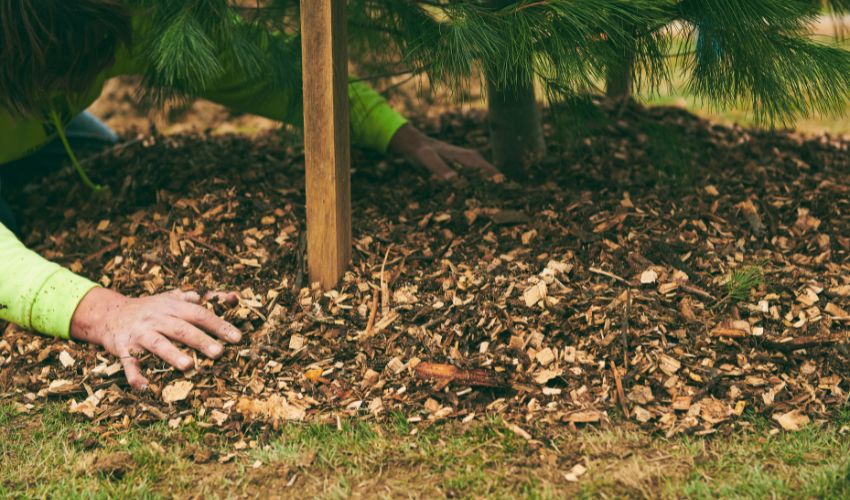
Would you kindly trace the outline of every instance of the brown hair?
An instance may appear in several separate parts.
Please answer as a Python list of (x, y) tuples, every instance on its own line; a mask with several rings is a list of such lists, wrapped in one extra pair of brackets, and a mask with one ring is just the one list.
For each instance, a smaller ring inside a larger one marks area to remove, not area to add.
[(122, 44), (129, 46), (131, 34), (131, 13), (124, 1), (114, 0), (0, 0), (0, 107), (18, 115), (33, 115), (49, 103), (49, 98), (56, 92), (82, 92), (92, 84), (100, 73), (114, 63), (115, 50)]

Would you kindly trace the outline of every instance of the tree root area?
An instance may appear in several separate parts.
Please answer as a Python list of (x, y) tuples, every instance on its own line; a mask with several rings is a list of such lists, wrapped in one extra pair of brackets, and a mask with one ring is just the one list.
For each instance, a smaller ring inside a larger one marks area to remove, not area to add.
[[(154, 135), (91, 158), (86, 167), (97, 182), (110, 186), (107, 193), (91, 193), (66, 169), (5, 192), (21, 213), (28, 246), (95, 281), (130, 295), (154, 294), (177, 287), (241, 292), (240, 304), (228, 309), (209, 303), (245, 332), (245, 340), (216, 361), (199, 358), (194, 372), (183, 374), (148, 355), (142, 362), (153, 385), (144, 394), (129, 390), (115, 360), (96, 347), (39, 337), (9, 326), (0, 341), (0, 390), (24, 411), (49, 400), (66, 399), (68, 411), (99, 423), (200, 422), (239, 440), (247, 428), (273, 429), (288, 420), (383, 419), (399, 413), (412, 422), (469, 421), (496, 414), (510, 421), (524, 438), (537, 439), (556, 429), (614, 425), (625, 420), (664, 434), (705, 433), (746, 424), (750, 415), (764, 415), (786, 430), (827, 419), (847, 402), (850, 385), (846, 324), (850, 319), (850, 222), (848, 218), (848, 142), (828, 136), (810, 137), (713, 125), (681, 110), (600, 101), (582, 123), (572, 123), (563, 109), (546, 113), (548, 156), (521, 179), (492, 184), (466, 172), (461, 182), (442, 185), (408, 164), (355, 150), (353, 165), (354, 258), (349, 274), (329, 293), (310, 286), (305, 273), (303, 151), (298, 141), (271, 133), (251, 139), (234, 135)], [(446, 114), (421, 126), (443, 140), (487, 150), (486, 120), (480, 112)]]

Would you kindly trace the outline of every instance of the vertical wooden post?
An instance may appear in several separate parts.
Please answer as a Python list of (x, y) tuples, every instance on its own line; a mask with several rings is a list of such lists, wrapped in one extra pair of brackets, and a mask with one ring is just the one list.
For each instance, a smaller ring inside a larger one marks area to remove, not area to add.
[(308, 268), (311, 282), (320, 282), (325, 289), (335, 287), (349, 263), (351, 254), (350, 140), (349, 131), (346, 7), (346, 0), (301, 0), (301, 15), (305, 158), (306, 165), (307, 241)]

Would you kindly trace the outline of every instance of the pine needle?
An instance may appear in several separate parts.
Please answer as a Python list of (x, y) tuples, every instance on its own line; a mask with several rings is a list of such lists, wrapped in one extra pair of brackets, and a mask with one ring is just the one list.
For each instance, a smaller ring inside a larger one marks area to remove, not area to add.
[(762, 267), (757, 265), (749, 265), (732, 271), (726, 284), (727, 300), (735, 302), (741, 302), (745, 301), (749, 298), (751, 290), (762, 285), (764, 281), (764, 272)]

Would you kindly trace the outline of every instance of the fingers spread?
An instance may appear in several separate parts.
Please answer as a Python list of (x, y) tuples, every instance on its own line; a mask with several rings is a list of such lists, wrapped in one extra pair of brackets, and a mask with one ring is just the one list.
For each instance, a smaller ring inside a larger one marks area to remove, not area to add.
[(200, 303), (201, 299), (200, 295), (196, 292), (192, 290), (185, 291), (180, 289), (177, 289), (161, 294), (164, 297), (182, 301), (196, 304)]
[(176, 304), (172, 313), (175, 317), (192, 324), (206, 332), (214, 336), (231, 343), (239, 342), (241, 339), (241, 334), (237, 328), (205, 308), (194, 304), (184, 303), (180, 304)]
[(119, 356), (127, 381), (131, 387), (137, 390), (143, 390), (147, 388), (148, 384), (148, 380), (142, 375), (140, 363), (138, 359), (131, 355), (128, 349), (124, 348), (119, 350)]
[(429, 147), (421, 149), (417, 153), (417, 161), (424, 167), (435, 177), (442, 180), (450, 180), (459, 174), (449, 167), (440, 155), (435, 149)]
[(186, 346), (192, 348), (201, 352), (210, 358), (216, 359), (222, 355), (224, 351), (224, 347), (219, 343), (211, 338), (198, 328), (191, 324), (181, 319), (172, 317), (162, 321), (158, 329), (159, 332), (170, 339), (176, 340)]
[(489, 178), (498, 178), (503, 176), (499, 170), (484, 158), (481, 154), (476, 151), (455, 147), (453, 146), (442, 151), (441, 154), (451, 161), (455, 162), (464, 167), (477, 170)]
[(211, 301), (216, 299), (222, 304), (229, 306), (234, 306), (238, 303), (239, 297), (237, 293), (233, 292), (228, 292), (212, 291), (205, 294), (204, 299), (207, 301)]
[(141, 338), (140, 344), (150, 352), (174, 367), (182, 371), (186, 371), (191, 370), (194, 366), (194, 362), (192, 358), (187, 355), (175, 346), (163, 335), (156, 333), (151, 333)]

